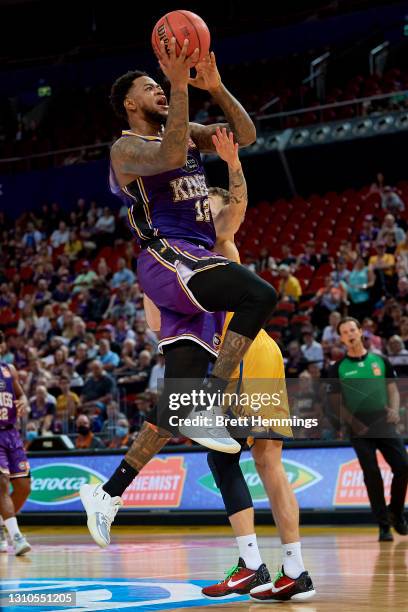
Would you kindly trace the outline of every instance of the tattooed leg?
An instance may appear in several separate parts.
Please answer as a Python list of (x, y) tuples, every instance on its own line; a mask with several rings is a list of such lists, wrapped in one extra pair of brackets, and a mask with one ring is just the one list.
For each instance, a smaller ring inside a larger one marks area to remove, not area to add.
[(141, 430), (122, 461), (111, 477), (103, 486), (103, 490), (113, 497), (121, 496), (137, 475), (148, 462), (157, 454), (170, 438), (170, 434), (164, 430), (160, 429), (146, 421), (142, 426)]
[(213, 376), (226, 381), (231, 377), (237, 365), (243, 358), (253, 341), (252, 339), (244, 336), (233, 331), (227, 330), (220, 352), (214, 366), (212, 374)]
[(167, 443), (171, 436), (168, 432), (153, 425), (145, 421), (138, 435), (132, 444), (125, 456), (125, 459), (129, 465), (139, 472), (163, 447)]

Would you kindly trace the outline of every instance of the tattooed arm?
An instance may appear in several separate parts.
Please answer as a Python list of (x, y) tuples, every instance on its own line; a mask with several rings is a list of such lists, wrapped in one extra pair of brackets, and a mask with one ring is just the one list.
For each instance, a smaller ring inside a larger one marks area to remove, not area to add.
[(254, 123), (248, 114), (239, 102), (232, 95), (222, 83), (216, 64), (214, 52), (211, 52), (209, 56), (196, 65), (197, 75), (195, 78), (189, 80), (190, 85), (209, 91), (213, 99), (221, 108), (227, 120), (228, 124), (217, 124), (206, 126), (194, 123), (190, 123), (190, 133), (192, 138), (202, 152), (212, 152), (215, 150), (212, 136), (216, 133), (216, 129), (225, 127), (232, 131), (236, 140), (241, 147), (251, 145), (256, 139), (256, 131)]
[(112, 146), (111, 157), (115, 171), (118, 175), (135, 176), (148, 176), (184, 166), (186, 161), (189, 133), (188, 110), (188, 83), (191, 67), (197, 59), (198, 49), (190, 57), (186, 57), (188, 42), (186, 40), (179, 57), (175, 53), (175, 39), (171, 39), (169, 56), (164, 49), (164, 42), (161, 47), (160, 66), (171, 83), (171, 94), (167, 121), (161, 142), (155, 141), (145, 141), (139, 138), (122, 137)]
[(212, 137), (214, 145), (219, 156), (228, 163), (229, 177), (229, 197), (228, 204), (224, 205), (215, 217), (214, 221), (217, 237), (217, 241), (234, 240), (234, 235), (238, 230), (244, 219), (248, 200), (246, 183), (238, 153), (238, 144), (234, 142), (234, 137), (231, 131), (228, 136), (226, 128), (221, 129), (217, 128), (216, 134)]

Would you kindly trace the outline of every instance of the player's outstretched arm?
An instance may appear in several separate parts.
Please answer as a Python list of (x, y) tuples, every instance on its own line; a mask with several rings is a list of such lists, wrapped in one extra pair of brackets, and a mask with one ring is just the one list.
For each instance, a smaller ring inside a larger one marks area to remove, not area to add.
[(232, 132), (228, 134), (226, 128), (221, 129), (217, 127), (216, 132), (212, 137), (213, 144), (219, 156), (228, 164), (229, 178), (229, 203), (223, 207), (217, 216), (216, 225), (217, 235), (217, 239), (233, 239), (233, 237), (238, 230), (244, 219), (248, 201), (246, 181), (243, 172), (238, 152), (238, 145), (234, 140), (234, 136)]
[(166, 51), (162, 40), (159, 63), (171, 86), (170, 102), (166, 128), (161, 142), (153, 141), (146, 142), (138, 138), (121, 138), (113, 146), (111, 152), (112, 162), (124, 175), (149, 176), (184, 166), (186, 162), (189, 134), (188, 107), (188, 84), (191, 66), (196, 62), (199, 51), (196, 49), (192, 56), (186, 57), (189, 40), (185, 40), (180, 56), (176, 57), (176, 39), (171, 38), (169, 56)]
[(207, 57), (202, 60), (195, 66), (197, 73), (196, 78), (189, 78), (189, 84), (195, 87), (209, 91), (216, 103), (221, 107), (227, 120), (228, 124), (216, 124), (208, 126), (192, 123), (190, 125), (190, 133), (192, 138), (199, 147), (202, 152), (210, 152), (214, 151), (214, 145), (212, 141), (212, 137), (215, 133), (217, 127), (226, 127), (234, 133), (234, 136), (240, 147), (248, 146), (256, 141), (256, 128), (251, 118), (239, 102), (232, 95), (222, 83), (216, 64), (215, 54), (212, 51)]

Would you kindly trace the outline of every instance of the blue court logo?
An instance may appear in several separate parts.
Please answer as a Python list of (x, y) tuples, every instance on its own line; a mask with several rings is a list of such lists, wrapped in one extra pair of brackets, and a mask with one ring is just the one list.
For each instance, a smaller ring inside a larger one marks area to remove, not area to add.
[[(54, 579), (46, 579), (41, 578), (25, 580), (2, 580), (0, 584), (0, 609), (4, 612), (14, 612), (21, 609), (21, 605), (13, 604), (17, 600), (35, 601), (36, 596), (46, 593), (60, 594), (75, 593), (75, 605), (61, 606), (56, 603), (47, 605), (39, 604), (33, 604), (31, 608), (38, 612), (66, 610), (90, 610), (94, 611), (117, 610), (138, 610), (142, 612), (159, 611), (178, 608), (192, 608), (223, 603), (218, 600), (212, 602), (202, 596), (201, 589), (209, 581), (171, 581), (156, 579), (146, 579), (128, 580), (119, 578), (105, 579), (58, 578)], [(249, 601), (247, 596), (233, 596), (226, 598), (226, 603), (233, 601)]]

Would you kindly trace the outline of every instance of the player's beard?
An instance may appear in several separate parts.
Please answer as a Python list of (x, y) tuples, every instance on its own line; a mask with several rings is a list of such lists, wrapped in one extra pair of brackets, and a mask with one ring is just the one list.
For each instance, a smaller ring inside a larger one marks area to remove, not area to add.
[(158, 124), (162, 126), (165, 126), (167, 120), (167, 116), (155, 111), (145, 110), (144, 115), (145, 113), (145, 119), (150, 123)]

